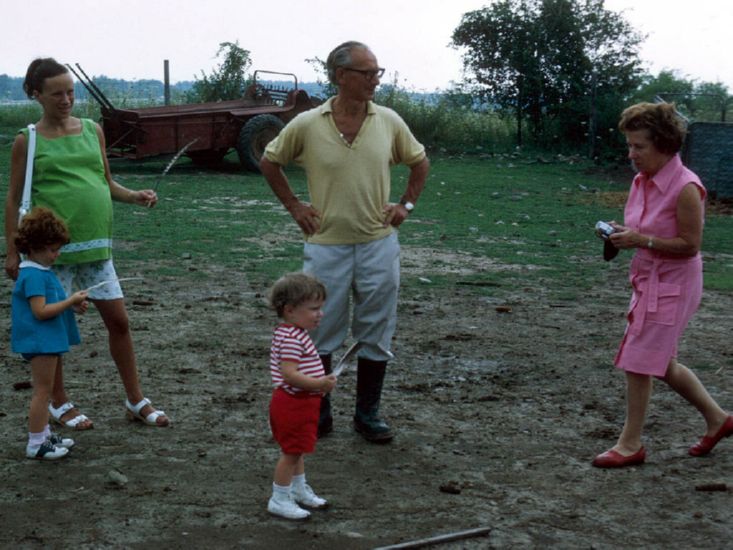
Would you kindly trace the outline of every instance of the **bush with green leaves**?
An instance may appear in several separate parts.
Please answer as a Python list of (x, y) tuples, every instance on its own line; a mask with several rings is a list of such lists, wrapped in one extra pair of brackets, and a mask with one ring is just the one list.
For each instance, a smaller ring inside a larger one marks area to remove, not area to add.
[(217, 68), (212, 71), (211, 75), (207, 75), (203, 70), (201, 79), (197, 78), (192, 88), (186, 95), (189, 103), (204, 102), (210, 102), (235, 99), (242, 97), (246, 88), (250, 84), (252, 79), (246, 73), (251, 65), (250, 52), (240, 47), (238, 41), (220, 43), (216, 56), (223, 59)]

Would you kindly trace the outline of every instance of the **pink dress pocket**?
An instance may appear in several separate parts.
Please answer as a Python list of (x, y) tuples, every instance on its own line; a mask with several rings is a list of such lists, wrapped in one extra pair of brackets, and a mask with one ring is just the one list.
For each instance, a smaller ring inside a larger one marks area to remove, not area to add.
[(657, 290), (656, 307), (652, 304), (651, 295), (647, 304), (646, 321), (666, 325), (675, 325), (678, 321), (680, 303), (681, 285), (669, 283), (663, 283), (659, 282)]

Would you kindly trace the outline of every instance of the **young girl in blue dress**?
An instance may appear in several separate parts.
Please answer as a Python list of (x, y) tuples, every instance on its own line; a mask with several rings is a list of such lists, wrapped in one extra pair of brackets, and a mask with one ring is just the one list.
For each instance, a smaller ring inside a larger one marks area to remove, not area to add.
[(59, 255), (59, 249), (70, 240), (66, 225), (47, 208), (34, 208), (22, 221), (15, 238), (16, 249), (25, 256), (19, 267), (19, 274), (12, 293), (12, 317), (11, 340), (12, 350), (30, 361), (33, 390), (29, 413), (29, 438), (25, 453), (28, 458), (51, 460), (63, 457), (74, 444), (73, 439), (61, 437), (50, 431), (48, 406), (55, 377), (60, 374), (63, 353), (67, 352), (70, 346), (81, 342), (72, 307), (82, 314), (87, 308), (87, 291), (78, 291), (68, 298), (50, 267)]

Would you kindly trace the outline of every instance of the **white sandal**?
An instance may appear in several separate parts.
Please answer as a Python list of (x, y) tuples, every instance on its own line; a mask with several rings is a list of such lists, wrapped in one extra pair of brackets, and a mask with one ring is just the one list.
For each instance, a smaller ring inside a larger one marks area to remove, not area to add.
[(169, 421), (164, 424), (158, 424), (157, 419), (162, 416), (166, 416), (164, 411), (160, 410), (155, 410), (147, 416), (141, 415), (141, 410), (147, 405), (151, 405), (151, 401), (144, 397), (140, 402), (133, 406), (128, 399), (125, 403), (127, 411), (126, 412), (128, 419), (132, 421), (138, 420), (149, 426), (164, 427), (168, 426), (170, 422)]
[[(56, 408), (54, 408), (52, 403), (49, 403), (48, 407), (50, 415), (54, 421), (63, 426), (80, 431), (94, 428), (93, 425), (88, 417), (81, 413), (69, 420), (65, 421), (62, 420), (61, 417), (76, 406), (71, 402), (67, 402)], [(90, 422), (89, 427), (80, 427), (78, 426), (85, 422)]]

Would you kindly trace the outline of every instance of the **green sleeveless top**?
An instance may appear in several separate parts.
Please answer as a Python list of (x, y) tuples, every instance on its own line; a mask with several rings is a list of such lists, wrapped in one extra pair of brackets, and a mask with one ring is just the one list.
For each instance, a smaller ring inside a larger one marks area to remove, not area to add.
[[(37, 133), (31, 197), (32, 206), (42, 206), (50, 208), (67, 224), (72, 241), (62, 248), (57, 264), (75, 264), (110, 259), (111, 255), (112, 204), (110, 188), (105, 177), (102, 154), (94, 120), (82, 119), (82, 130), (80, 134), (47, 139)], [(28, 129), (21, 130), (27, 137)]]

